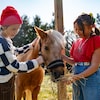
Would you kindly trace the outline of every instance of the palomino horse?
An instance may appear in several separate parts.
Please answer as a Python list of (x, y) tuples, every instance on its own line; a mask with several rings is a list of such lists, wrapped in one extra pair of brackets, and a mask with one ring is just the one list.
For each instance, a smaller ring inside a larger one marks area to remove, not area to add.
[[(64, 75), (64, 68), (65, 70), (63, 62), (61, 59), (61, 50), (65, 48), (65, 44), (63, 36), (60, 32), (53, 30), (44, 31), (41, 29), (37, 27), (35, 27), (36, 32), (38, 39), (38, 40), (33, 49), (34, 50), (30, 50), (25, 54), (20, 56), (17, 58), (21, 61), (25, 61), (31, 59), (33, 59), (37, 57), (39, 53), (41, 53), (44, 59), (45, 65), (51, 74), (52, 78), (51, 76), (52, 81), (53, 81), (57, 80), (60, 76)], [(29, 73), (22, 73), (18, 74), (15, 81), (16, 85), (15, 88), (16, 86), (16, 100), (21, 100), (22, 97), (27, 98), (24, 100), (37, 100), (37, 99), (40, 89), (41, 84), (43, 80), (44, 72), (43, 68), (41, 67), (38, 68)]]

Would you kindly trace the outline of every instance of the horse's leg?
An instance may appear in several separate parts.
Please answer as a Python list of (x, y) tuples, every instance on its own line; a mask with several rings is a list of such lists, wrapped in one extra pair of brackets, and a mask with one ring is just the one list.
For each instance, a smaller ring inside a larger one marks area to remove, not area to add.
[(44, 75), (44, 71), (42, 67), (39, 67), (38, 70), (35, 71), (34, 75), (36, 79), (35, 78), (34, 88), (32, 88), (31, 92), (32, 90), (32, 100), (38, 100), (38, 95), (40, 91), (40, 89), (43, 79)]
[(25, 100), (32, 100), (32, 95), (31, 91), (27, 89), (25, 92), (26, 94)]
[(16, 92), (15, 95), (15, 100), (21, 100), (21, 99), (23, 96), (22, 97), (23, 93), (21, 91), (20, 92)]
[(19, 91), (21, 92), (17, 93), (16, 98), (15, 96), (16, 99), (14, 100), (24, 100), (23, 92)]
[(38, 95), (40, 91), (40, 85), (37, 85), (36, 89), (35, 87), (34, 90), (32, 92), (32, 100), (38, 100)]
[(19, 87), (16, 85), (15, 88), (15, 100), (21, 100), (23, 96), (24, 90), (23, 92), (23, 88)]

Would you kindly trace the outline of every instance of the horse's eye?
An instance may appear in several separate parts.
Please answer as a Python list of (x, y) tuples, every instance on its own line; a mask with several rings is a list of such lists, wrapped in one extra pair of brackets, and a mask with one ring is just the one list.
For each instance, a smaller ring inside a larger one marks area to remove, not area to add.
[(45, 50), (49, 50), (48, 46), (45, 46)]

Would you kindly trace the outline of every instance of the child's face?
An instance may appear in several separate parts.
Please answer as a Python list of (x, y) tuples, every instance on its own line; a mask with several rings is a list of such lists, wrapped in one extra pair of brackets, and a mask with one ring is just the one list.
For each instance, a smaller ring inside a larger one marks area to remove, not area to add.
[(18, 33), (21, 26), (20, 24), (14, 24), (16, 25), (11, 25), (6, 28), (5, 32), (7, 36), (7, 37), (12, 38), (14, 38), (17, 33)]
[(79, 26), (76, 22), (74, 25), (75, 32), (80, 36), (78, 37), (84, 38), (82, 37), (88, 38), (89, 37), (92, 30), (92, 25), (87, 25), (84, 23), (83, 22), (84, 26), (84, 34), (82, 30), (82, 28), (81, 30)]

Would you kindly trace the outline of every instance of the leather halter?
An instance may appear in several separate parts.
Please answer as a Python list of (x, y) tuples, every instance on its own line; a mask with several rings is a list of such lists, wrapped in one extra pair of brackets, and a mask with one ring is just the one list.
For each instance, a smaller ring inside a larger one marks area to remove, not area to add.
[(47, 70), (48, 69), (56, 68), (62, 66), (60, 67), (64, 67), (63, 61), (60, 59), (53, 61), (47, 66)]
[[(64, 67), (64, 65), (63, 60), (59, 59), (52, 61), (48, 66), (47, 64), (47, 69), (50, 69), (60, 67)], [(40, 46), (39, 53), (38, 55), (42, 55), (41, 49), (42, 45), (41, 40), (40, 38), (39, 43)], [(44, 67), (45, 63), (44, 64), (43, 62), (42, 67)]]

